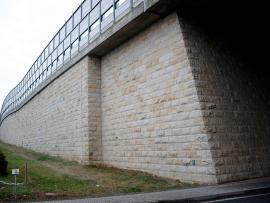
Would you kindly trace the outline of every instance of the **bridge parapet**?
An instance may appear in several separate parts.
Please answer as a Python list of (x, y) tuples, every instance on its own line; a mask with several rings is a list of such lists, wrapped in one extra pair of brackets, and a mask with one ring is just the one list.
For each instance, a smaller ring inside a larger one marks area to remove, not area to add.
[(155, 4), (158, 0), (154, 1), (136, 0), (84, 0), (81, 4), (67, 21), (60, 29), (44, 49), (35, 61), (27, 73), (18, 85), (12, 89), (6, 97), (2, 105), (0, 116), (0, 124), (9, 115), (24, 105), (41, 86), (44, 86), (44, 81), (50, 81), (55, 72), (61, 69), (74, 58), (86, 49), (90, 44), (94, 44), (92, 47), (97, 45), (94, 42), (99, 36), (107, 31), (111, 27), (129, 13), (135, 8), (142, 4), (145, 11), (147, 6)]

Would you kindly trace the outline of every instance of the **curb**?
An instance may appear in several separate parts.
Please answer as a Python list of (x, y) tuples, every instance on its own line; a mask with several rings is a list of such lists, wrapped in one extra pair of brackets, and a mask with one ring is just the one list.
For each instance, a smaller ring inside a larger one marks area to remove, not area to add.
[(213, 195), (203, 196), (187, 198), (182, 199), (170, 200), (157, 200), (156, 203), (192, 203), (196, 203), (204, 201), (208, 201), (219, 200), (226, 198), (238, 197), (248, 195), (252, 195), (269, 193), (270, 191), (270, 187), (261, 187), (263, 188), (250, 189), (243, 191), (231, 192), (219, 194)]

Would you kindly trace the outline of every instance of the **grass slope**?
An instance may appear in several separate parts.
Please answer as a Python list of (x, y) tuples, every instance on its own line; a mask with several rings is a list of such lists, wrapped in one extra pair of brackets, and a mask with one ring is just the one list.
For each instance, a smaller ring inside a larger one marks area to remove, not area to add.
[[(13, 182), (14, 180), (10, 172), (12, 168), (20, 168), (20, 174), (17, 179), (19, 183), (24, 183), (24, 170), (25, 162), (28, 162), (28, 184), (18, 186), (17, 193), (17, 199), (22, 200), (38, 200), (59, 199), (63, 199), (81, 197), (91, 197), (131, 193), (157, 191), (179, 188), (184, 188), (194, 186), (194, 185), (182, 183), (178, 181), (169, 180), (150, 175), (146, 173), (105, 167), (86, 166), (82, 166), (74, 162), (66, 161), (58, 157), (54, 157), (24, 149), (19, 147), (5, 144), (0, 142), (0, 149), (4, 154), (9, 164), (8, 169), (9, 175), (6, 177), (0, 177), (0, 181)], [(0, 183), (0, 202), (10, 201), (14, 201), (13, 192), (14, 186), (8, 186)]]

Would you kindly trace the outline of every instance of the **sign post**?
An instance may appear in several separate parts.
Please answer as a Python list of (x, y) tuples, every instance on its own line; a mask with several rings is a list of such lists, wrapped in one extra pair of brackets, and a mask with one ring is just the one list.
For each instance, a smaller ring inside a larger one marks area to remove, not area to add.
[(19, 175), (19, 169), (12, 169), (12, 175), (14, 175), (14, 196), (16, 200), (17, 186), (17, 175)]
[(28, 182), (28, 164), (29, 163), (25, 162), (25, 184), (29, 183)]

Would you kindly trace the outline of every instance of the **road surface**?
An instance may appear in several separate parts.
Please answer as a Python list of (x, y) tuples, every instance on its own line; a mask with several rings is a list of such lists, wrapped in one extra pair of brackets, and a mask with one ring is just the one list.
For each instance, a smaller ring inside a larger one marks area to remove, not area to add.
[(202, 203), (270, 203), (270, 193), (265, 193), (267, 194), (261, 194), (253, 195), (238, 197), (228, 198), (219, 200), (207, 201)]

